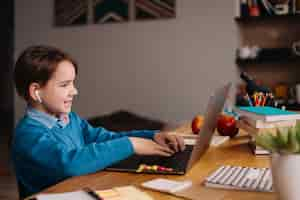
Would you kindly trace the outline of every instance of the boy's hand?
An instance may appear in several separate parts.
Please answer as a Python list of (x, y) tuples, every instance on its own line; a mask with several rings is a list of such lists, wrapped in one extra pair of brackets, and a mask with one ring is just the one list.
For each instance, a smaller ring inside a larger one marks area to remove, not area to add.
[(158, 132), (160, 133), (156, 133), (154, 137), (154, 141), (159, 144), (163, 146), (172, 148), (175, 152), (182, 151), (185, 149), (184, 141), (182, 137), (178, 135), (174, 134), (171, 134), (171, 132)]
[(148, 139), (141, 138), (135, 137), (129, 137), (129, 139), (131, 142), (133, 146), (135, 153), (139, 155), (155, 155), (166, 156), (170, 156), (175, 153), (174, 152), (172, 149), (167, 146), (164, 146), (160, 145), (152, 140)]

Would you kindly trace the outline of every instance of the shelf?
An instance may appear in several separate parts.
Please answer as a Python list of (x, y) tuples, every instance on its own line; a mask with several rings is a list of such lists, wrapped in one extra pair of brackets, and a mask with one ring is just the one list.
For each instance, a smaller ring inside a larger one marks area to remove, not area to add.
[(234, 18), (236, 22), (256, 22), (260, 21), (275, 20), (292, 20), (299, 21), (300, 19), (300, 14), (293, 14), (289, 15), (278, 15), (266, 16), (250, 17), (252, 16), (246, 17), (236, 17)]
[(295, 55), (292, 50), (291, 48), (265, 48), (261, 49), (259, 54), (256, 58), (252, 59), (249, 58), (245, 59), (240, 58), (236, 58), (236, 64), (238, 65), (257, 64), (265, 64), (270, 63), (275, 64), (280, 63), (299, 62), (300, 62), (300, 56)]
[(292, 104), (282, 104), (277, 107), (285, 106), (286, 108), (286, 110), (296, 111), (300, 111), (300, 104), (299, 103), (296, 103)]

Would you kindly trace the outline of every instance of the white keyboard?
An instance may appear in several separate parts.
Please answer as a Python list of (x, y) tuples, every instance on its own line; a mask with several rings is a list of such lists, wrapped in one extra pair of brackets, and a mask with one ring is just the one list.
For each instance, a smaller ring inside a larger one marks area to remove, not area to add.
[(222, 166), (216, 170), (210, 175), (205, 179), (204, 185), (210, 187), (230, 189), (243, 190), (249, 191), (272, 192), (273, 190), (273, 185), (271, 171), (269, 168), (257, 168), (251, 167), (231, 166)]

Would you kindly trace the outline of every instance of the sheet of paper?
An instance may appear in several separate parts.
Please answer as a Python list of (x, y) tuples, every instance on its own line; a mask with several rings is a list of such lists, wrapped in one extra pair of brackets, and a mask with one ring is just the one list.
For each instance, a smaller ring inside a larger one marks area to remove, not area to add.
[(41, 194), (36, 196), (36, 199), (39, 200), (96, 200), (84, 191), (76, 191), (74, 192), (66, 192), (62, 193), (48, 194)]
[(125, 186), (121, 187), (117, 187), (107, 190), (99, 190), (95, 192), (104, 199), (107, 200), (153, 200), (152, 197), (151, 197), (146, 193), (133, 186)]

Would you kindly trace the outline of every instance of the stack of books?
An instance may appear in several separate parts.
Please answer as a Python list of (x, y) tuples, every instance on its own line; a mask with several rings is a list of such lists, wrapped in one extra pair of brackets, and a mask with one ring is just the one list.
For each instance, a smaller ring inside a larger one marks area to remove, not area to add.
[(246, 131), (251, 137), (249, 142), (249, 146), (252, 152), (256, 155), (268, 155), (269, 152), (255, 145), (255, 139), (254, 139), (257, 134), (263, 134), (267, 132), (274, 132), (277, 128), (284, 127), (288, 127), (295, 126), (297, 122), (300, 118), (300, 113), (293, 112), (284, 110), (277, 108), (265, 106), (261, 106), (257, 107), (239, 107), (235, 108), (235, 112), (239, 115), (240, 119), (237, 123), (238, 127)]

